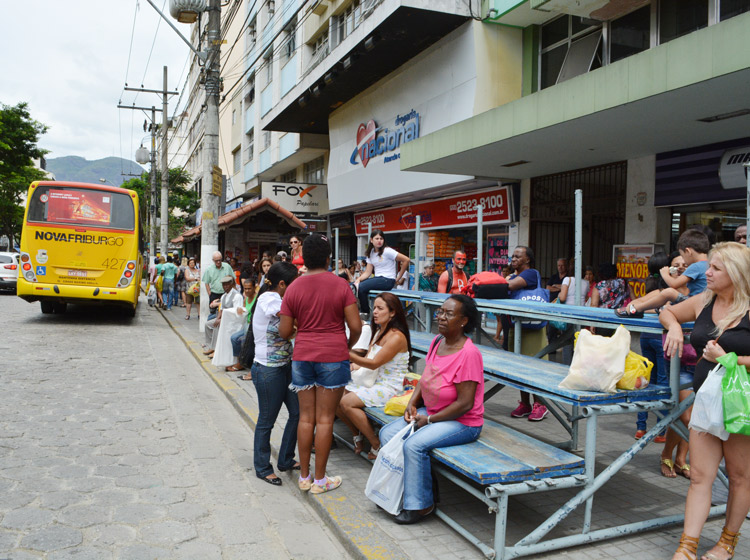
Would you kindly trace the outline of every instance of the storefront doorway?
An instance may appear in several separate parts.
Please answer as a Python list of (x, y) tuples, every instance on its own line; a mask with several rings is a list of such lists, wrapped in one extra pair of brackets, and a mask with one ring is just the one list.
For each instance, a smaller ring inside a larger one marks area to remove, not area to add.
[(548, 279), (556, 270), (556, 259), (563, 257), (569, 258), (573, 256), (574, 245), (575, 189), (583, 189), (583, 266), (592, 265), (596, 268), (602, 262), (612, 262), (612, 245), (624, 243), (626, 193), (627, 161), (612, 164), (540, 177), (531, 179), (530, 220), (530, 245), (536, 256), (536, 264), (543, 278)]

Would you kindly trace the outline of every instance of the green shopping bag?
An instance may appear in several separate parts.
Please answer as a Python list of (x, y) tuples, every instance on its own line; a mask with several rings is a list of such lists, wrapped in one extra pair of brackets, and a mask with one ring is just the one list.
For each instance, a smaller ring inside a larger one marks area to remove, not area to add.
[(726, 431), (730, 433), (750, 435), (750, 379), (745, 366), (737, 364), (737, 355), (732, 352), (718, 358), (717, 361), (727, 369), (722, 381), (724, 422)]

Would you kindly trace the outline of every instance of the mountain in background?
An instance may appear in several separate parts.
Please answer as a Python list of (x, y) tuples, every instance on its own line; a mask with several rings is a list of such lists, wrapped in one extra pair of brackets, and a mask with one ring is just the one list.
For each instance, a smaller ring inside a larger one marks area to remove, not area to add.
[(90, 161), (78, 156), (65, 156), (63, 157), (46, 159), (47, 170), (55, 175), (56, 180), (63, 181), (71, 181), (93, 183), (98, 184), (103, 182), (99, 179), (105, 179), (104, 183), (119, 186), (131, 177), (127, 174), (141, 175), (145, 170), (135, 162), (117, 157), (111, 157)]

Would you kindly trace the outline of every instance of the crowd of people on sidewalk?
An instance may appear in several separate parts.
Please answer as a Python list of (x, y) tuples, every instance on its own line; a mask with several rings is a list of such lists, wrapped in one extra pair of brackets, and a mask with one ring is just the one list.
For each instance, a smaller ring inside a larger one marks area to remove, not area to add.
[[(431, 449), (477, 440), (483, 424), (483, 357), (467, 335), (480, 324), (480, 316), (472, 298), (458, 293), (466, 282), (466, 255), (457, 250), (450, 269), (437, 278), (430, 262), (417, 279), (419, 289), (451, 294), (436, 312), (438, 331), (426, 357), (426, 364), (402, 418), (375, 431), (363, 408), (382, 406), (401, 392), (409, 372), (411, 345), (405, 309), (393, 292), (405, 278), (410, 259), (386, 244), (384, 232), (373, 230), (364, 263), (331, 265), (331, 246), (324, 235), (293, 236), (289, 253), (267, 254), (251, 265), (228, 264), (219, 252), (201, 273), (194, 259), (183, 259), (178, 267), (170, 257), (155, 262), (151, 280), (164, 276), (159, 302), (168, 310), (199, 276), (208, 294), (211, 313), (206, 324), (206, 354), (229, 371), (248, 370), (240, 377), (254, 383), (260, 405), (254, 456), (256, 476), (273, 485), (282, 485), (270, 462), (270, 435), (283, 404), (288, 412), (276, 469), (299, 471), (298, 488), (316, 494), (332, 491), (342, 483), (341, 476), (329, 476), (325, 470), (333, 440), (333, 422), (338, 416), (351, 432), (354, 451), (376, 460), (380, 448), (410, 423), (417, 429), (404, 445), (406, 484), (402, 511), (395, 518), (398, 523), (420, 522), (434, 510), (434, 492), (429, 455)], [(653, 362), (655, 383), (668, 385), (668, 359), (675, 354), (681, 356), (681, 401), (698, 391), (720, 355), (735, 351), (741, 364), (750, 366), (750, 250), (745, 245), (744, 229), (738, 229), (735, 242), (716, 243), (709, 229), (698, 226), (682, 232), (674, 254), (657, 253), (651, 256), (645, 297), (633, 298), (613, 265), (587, 266), (578, 291), (570, 259), (557, 260), (557, 273), (544, 284), (530, 246), (515, 247), (508, 270), (502, 270), (512, 298), (546, 291), (546, 301), (608, 308), (619, 317), (642, 317), (644, 313), (657, 313), (667, 332), (662, 336), (641, 336), (641, 352)], [(750, 437), (733, 434), (725, 441), (691, 427), (689, 444), (670, 428), (654, 440), (665, 445), (659, 462), (662, 476), (689, 478), (685, 532), (675, 558), (694, 560), (698, 537), (710, 508), (711, 486), (723, 458), (730, 482), (726, 525), (720, 540), (704, 558), (722, 560), (732, 556), (742, 522), (750, 509)], [(535, 356), (562, 332), (540, 322), (523, 323), (521, 353)], [(548, 415), (545, 406), (524, 392), (511, 417), (540, 421)], [(497, 334), (506, 351), (513, 343), (513, 329), (500, 319)], [(647, 414), (638, 414), (635, 439), (643, 438), (647, 430)], [(239, 356), (248, 339), (252, 346), (252, 363), (240, 363)], [(681, 323), (695, 322), (689, 344), (684, 344)], [(571, 360), (572, 347), (563, 349), (563, 360)], [(369, 292), (379, 290), (371, 311)], [(680, 419), (690, 426), (690, 409)]]

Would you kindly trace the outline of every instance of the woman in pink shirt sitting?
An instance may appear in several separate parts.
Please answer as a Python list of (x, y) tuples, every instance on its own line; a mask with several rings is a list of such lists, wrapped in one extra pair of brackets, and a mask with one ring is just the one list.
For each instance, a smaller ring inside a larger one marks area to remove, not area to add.
[(435, 448), (465, 444), (477, 440), (482, 430), (484, 408), (483, 404), (484, 386), (483, 363), (481, 353), (467, 336), (479, 323), (479, 314), (473, 300), (466, 295), (451, 295), (437, 311), (439, 336), (432, 342), (421, 379), (408, 404), (403, 418), (390, 423), (381, 429), (380, 438), (383, 446), (408, 423), (415, 422), (416, 431), (406, 439), (404, 446), (404, 481), (403, 510), (394, 518), (399, 525), (419, 522), (435, 510), (429, 452)]

